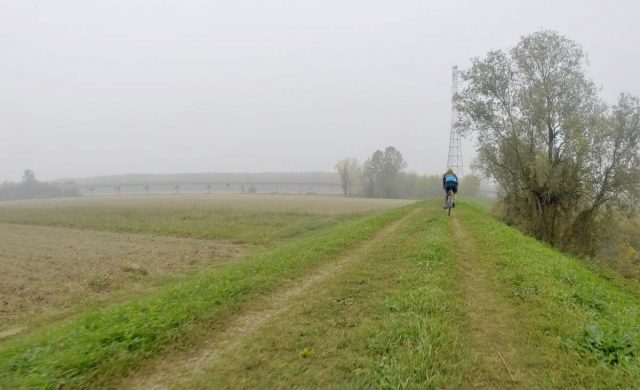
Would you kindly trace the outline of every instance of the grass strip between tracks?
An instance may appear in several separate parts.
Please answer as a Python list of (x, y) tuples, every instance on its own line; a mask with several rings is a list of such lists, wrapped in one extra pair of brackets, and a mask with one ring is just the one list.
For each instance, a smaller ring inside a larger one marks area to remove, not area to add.
[(416, 206), (409, 206), (362, 218), (317, 231), (276, 249), (254, 255), (243, 261), (213, 272), (208, 272), (178, 284), (160, 293), (123, 304), (110, 306), (79, 317), (67, 323), (9, 341), (0, 346), (0, 388), (41, 387), (88, 387), (112, 376), (120, 376), (134, 369), (141, 360), (151, 356), (170, 343), (180, 340), (188, 334), (191, 325), (223, 315), (256, 294), (263, 293), (275, 287), (282, 278), (296, 276), (311, 267), (329, 259), (360, 241), (370, 238), (376, 231), (409, 213)]

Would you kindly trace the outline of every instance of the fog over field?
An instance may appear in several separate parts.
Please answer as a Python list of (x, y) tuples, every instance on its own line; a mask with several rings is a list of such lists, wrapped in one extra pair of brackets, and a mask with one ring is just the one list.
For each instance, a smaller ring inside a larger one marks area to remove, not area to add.
[(182, 389), (557, 388), (640, 389), (640, 22), (640, 0), (459, 0), (0, 0), (0, 389)]
[[(451, 65), (469, 66), (471, 56), (514, 45), (521, 36), (540, 29), (553, 29), (584, 46), (591, 63), (588, 73), (602, 88), (602, 97), (612, 104), (620, 90), (640, 94), (640, 59), (639, 1), (440, 1), (192, 1), (31, 1), (0, 1), (0, 180), (19, 180), (24, 169), (33, 169), (41, 180), (139, 172), (150, 173), (332, 170), (336, 160), (350, 155), (363, 160), (376, 149), (394, 144), (403, 154), (411, 171), (435, 173), (446, 165), (450, 111)], [(473, 148), (467, 141), (464, 157), (468, 163)]]

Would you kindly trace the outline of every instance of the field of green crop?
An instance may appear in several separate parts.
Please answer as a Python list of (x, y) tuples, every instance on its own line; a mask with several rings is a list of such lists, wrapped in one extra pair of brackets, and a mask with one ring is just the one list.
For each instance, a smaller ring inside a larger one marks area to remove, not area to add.
[[(311, 206), (307, 212), (270, 208), (261, 215), (268, 220), (271, 213), (291, 213), (324, 221), (309, 229), (281, 232), (264, 241), (245, 239), (246, 254), (240, 259), (193, 272), (150, 291), (79, 312), (72, 317), (0, 339), (0, 388), (101, 388), (543, 388), (640, 388), (640, 287), (552, 249), (500, 223), (469, 202), (461, 202), (449, 218), (436, 200), (411, 204), (381, 212), (320, 213)], [(126, 205), (94, 205), (44, 206), (42, 215), (27, 209), (4, 214), (0, 219), (8, 222), (68, 226), (60, 221), (86, 213), (99, 217), (75, 226), (122, 231), (121, 223), (99, 218), (100, 213), (114, 206), (119, 218), (155, 215), (161, 221), (163, 215), (175, 223), (188, 208), (183, 204), (159, 213), (138, 204), (126, 215)], [(239, 207), (232, 211), (251, 215), (256, 209)], [(196, 207), (191, 216), (214, 208)], [(233, 238), (214, 236), (229, 244)], [(145, 237), (155, 231), (139, 229)]]

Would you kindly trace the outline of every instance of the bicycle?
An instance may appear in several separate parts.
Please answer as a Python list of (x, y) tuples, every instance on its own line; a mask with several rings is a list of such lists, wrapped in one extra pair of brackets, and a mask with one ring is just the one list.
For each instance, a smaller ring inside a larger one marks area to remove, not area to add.
[(451, 209), (453, 208), (453, 193), (452, 189), (447, 189), (446, 206), (448, 214), (449, 217), (451, 213)]

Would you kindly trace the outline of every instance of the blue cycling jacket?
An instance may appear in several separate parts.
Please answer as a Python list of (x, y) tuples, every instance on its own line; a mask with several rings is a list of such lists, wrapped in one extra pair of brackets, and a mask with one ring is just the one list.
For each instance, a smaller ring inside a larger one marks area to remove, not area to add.
[(456, 174), (452, 173), (445, 173), (447, 174), (443, 175), (443, 188), (446, 184), (447, 183), (458, 183), (458, 179)]

